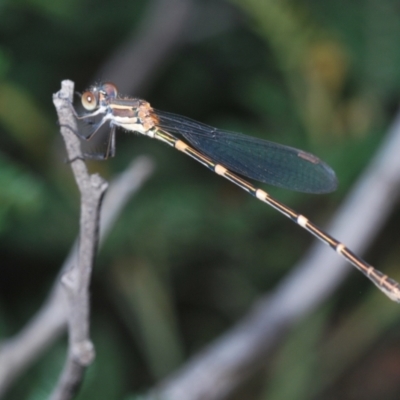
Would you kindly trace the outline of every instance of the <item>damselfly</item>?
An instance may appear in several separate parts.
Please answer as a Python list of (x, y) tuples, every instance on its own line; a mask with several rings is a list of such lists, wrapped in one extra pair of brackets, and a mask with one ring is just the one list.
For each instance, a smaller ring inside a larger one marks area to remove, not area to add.
[[(343, 244), (322, 230), (302, 215), (294, 211), (238, 175), (291, 190), (312, 193), (325, 193), (333, 191), (337, 185), (335, 173), (330, 167), (315, 156), (304, 151), (249, 136), (217, 129), (181, 116), (153, 109), (148, 102), (140, 99), (120, 96), (116, 87), (111, 83), (104, 83), (93, 86), (81, 95), (82, 105), (88, 113), (79, 117), (74, 110), (77, 119), (87, 120), (93, 125), (91, 133), (87, 136), (77, 133), (83, 140), (90, 140), (104, 124), (109, 123), (110, 131), (106, 153), (99, 155), (91, 155), (90, 158), (105, 159), (115, 156), (115, 138), (116, 126), (159, 140), (184, 153), (219, 175), (230, 181), (253, 196), (271, 206), (309, 232), (321, 241), (329, 246), (359, 270), (392, 300), (400, 303), (400, 284), (367, 263), (351, 251)], [(174, 136), (173, 133), (182, 136), (191, 146)], [(97, 124), (92, 123), (94, 117), (100, 118)]]

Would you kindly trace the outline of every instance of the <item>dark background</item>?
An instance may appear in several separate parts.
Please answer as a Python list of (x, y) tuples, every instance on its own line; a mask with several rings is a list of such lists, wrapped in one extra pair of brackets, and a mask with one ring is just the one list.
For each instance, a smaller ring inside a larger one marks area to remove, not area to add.
[[(341, 0), (265, 1), (248, 0), (175, 2), (167, 1), (20, 0), (0, 2), (0, 332), (2, 339), (16, 334), (41, 306), (78, 232), (79, 198), (58, 131), (52, 97), (63, 79), (72, 79), (80, 92), (97, 79), (114, 80), (123, 93), (144, 98), (157, 109), (178, 113), (215, 126), (298, 147), (318, 155), (335, 169), (340, 183), (337, 192), (327, 195), (307, 195), (268, 187), (264, 188), (323, 227), (352, 187), (382, 141), (397, 110), (400, 90), (400, 2), (392, 0), (345, 1)], [(144, 153), (156, 159), (156, 171), (137, 196), (132, 199), (97, 257), (92, 286), (92, 335), (98, 356), (89, 370), (79, 399), (130, 399), (149, 388), (230, 327), (246, 313), (256, 299), (274, 288), (312, 243), (312, 237), (284, 217), (176, 151), (148, 139), (120, 132), (117, 139), (117, 157), (106, 162), (89, 162), (90, 168), (110, 180), (135, 157)], [(353, 271), (344, 284), (313, 313), (294, 327), (270, 356), (267, 366), (241, 394), (241, 399), (398, 399), (400, 391), (400, 338), (397, 306), (385, 299), (381, 313), (372, 299), (383, 296), (360, 274)], [(7, 399), (44, 399), (53, 388), (66, 356), (65, 339), (54, 346), (15, 384)], [(400, 210), (396, 210), (365, 256), (374, 265), (398, 277)], [(118, 72), (123, 62), (128, 69)]]

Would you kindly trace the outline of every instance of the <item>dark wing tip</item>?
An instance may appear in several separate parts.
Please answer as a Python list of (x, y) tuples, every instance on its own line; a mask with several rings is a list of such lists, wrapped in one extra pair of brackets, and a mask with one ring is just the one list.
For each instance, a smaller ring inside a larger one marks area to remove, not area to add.
[(316, 173), (318, 171), (315, 177), (317, 178), (314, 183), (310, 188), (310, 192), (318, 194), (328, 193), (332, 192), (336, 190), (338, 186), (338, 180), (334, 171), (330, 166), (321, 160), (314, 156), (311, 156), (316, 158), (312, 160), (306, 160), (315, 165), (314, 169)]

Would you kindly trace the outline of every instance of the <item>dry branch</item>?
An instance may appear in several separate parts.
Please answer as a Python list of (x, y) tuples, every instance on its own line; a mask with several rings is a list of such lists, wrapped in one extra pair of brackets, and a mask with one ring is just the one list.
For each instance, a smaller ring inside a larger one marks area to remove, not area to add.
[(71, 107), (73, 99), (74, 84), (70, 81), (63, 81), (61, 90), (53, 96), (53, 101), (56, 108), (63, 138), (65, 142), (68, 156), (71, 161), (72, 170), (81, 195), (80, 230), (79, 234), (77, 256), (71, 267), (65, 271), (61, 279), (65, 291), (68, 320), (68, 333), (69, 343), (67, 359), (59, 381), (51, 396), (51, 400), (66, 400), (71, 398), (81, 384), (86, 367), (94, 360), (94, 348), (90, 338), (90, 318), (89, 289), (93, 265), (97, 249), (100, 218), (100, 208), (102, 199), (108, 185), (98, 174), (90, 175), (82, 158), (79, 140), (75, 133), (78, 129)]

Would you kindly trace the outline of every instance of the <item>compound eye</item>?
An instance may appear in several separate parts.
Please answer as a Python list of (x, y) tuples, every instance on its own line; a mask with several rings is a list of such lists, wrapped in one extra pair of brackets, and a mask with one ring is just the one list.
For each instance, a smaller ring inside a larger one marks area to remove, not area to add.
[(88, 91), (83, 93), (81, 99), (83, 107), (87, 110), (90, 111), (94, 110), (98, 105), (98, 99), (96, 95), (92, 92)]
[(102, 89), (105, 93), (108, 98), (116, 98), (118, 93), (117, 87), (112, 83), (108, 82), (102, 85)]

